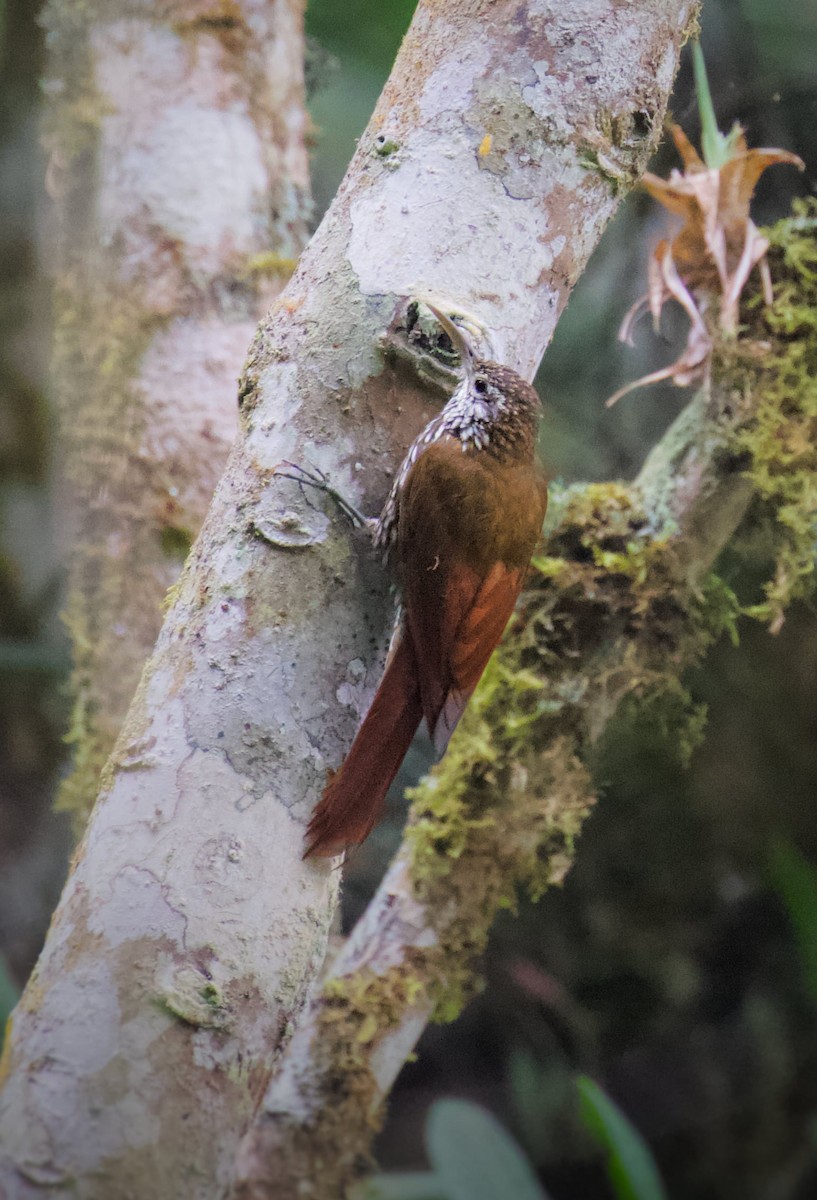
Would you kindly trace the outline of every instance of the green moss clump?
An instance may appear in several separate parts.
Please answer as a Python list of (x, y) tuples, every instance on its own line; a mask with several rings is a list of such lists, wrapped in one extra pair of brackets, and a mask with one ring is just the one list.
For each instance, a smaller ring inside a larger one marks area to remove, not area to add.
[(619, 637), (643, 636), (666, 654), (684, 637), (689, 617), (688, 598), (679, 582), (677, 544), (672, 532), (655, 528), (634, 489), (614, 482), (570, 488), (555, 498), (555, 526), (546, 544), (547, 554), (533, 558), (535, 573), (523, 615), (522, 662), (538, 671), (547, 666), (549, 680), (574, 674), (579, 659)]
[(558, 735), (562, 704), (554, 703), (542, 681), (514, 662), (510, 654), (495, 655), (439, 766), (411, 792), (412, 803), (406, 837), (413, 887), (435, 928), (438, 942), (423, 964), (423, 975), (438, 1021), (452, 1021), (482, 984), (474, 965), (485, 946), (498, 909), (515, 910), (520, 888), (535, 897), (563, 879), (572, 859), (574, 841), (595, 799), (588, 774), (576, 755), (572, 737)]
[(71, 590), (62, 617), (71, 638), (74, 662), (68, 685), (72, 698), (69, 726), (62, 738), (71, 749), (71, 770), (61, 781), (54, 800), (55, 811), (70, 813), (75, 834), (78, 839), (84, 830), (88, 815), (99, 791), (101, 775), (111, 751), (112, 739), (108, 731), (99, 727), (99, 702), (94, 685), (94, 662), (96, 650), (96, 633), (83, 596), (77, 591)]
[(0, 1087), (4, 1086), (6, 1080), (11, 1073), (12, 1065), (12, 1035), (14, 1014), (12, 1013), (6, 1019), (2, 1044), (0, 1051)]
[(766, 232), (771, 245), (770, 258), (775, 296), (773, 305), (762, 309), (758, 299), (752, 314), (754, 340), (763, 350), (762, 360), (744, 363), (744, 373), (753, 373), (752, 392), (760, 396), (751, 418), (736, 435), (737, 449), (751, 458), (748, 473), (757, 492), (773, 515), (775, 526), (775, 569), (765, 588), (765, 600), (747, 611), (771, 624), (773, 631), (780, 628), (787, 605), (812, 589), (817, 531), (817, 199), (795, 201), (793, 215)]
[[(406, 833), (411, 850), (413, 875), (416, 881), (437, 877), (441, 868), (441, 859), (460, 859), (467, 851), (477, 833), (484, 832), (490, 836), (496, 829), (499, 814), (490, 803), (481, 806), (474, 790), (490, 790), (496, 779), (496, 770), (515, 756), (539, 713), (543, 694), (542, 682), (528, 671), (516, 672), (497, 654), (489, 664), (482, 681), (442, 762), (432, 775), (406, 794), (414, 801), (413, 819)], [(493, 716), (502, 711), (508, 719), (497, 725)], [(507, 903), (511, 899), (507, 895), (501, 898)]]
[(374, 149), (375, 154), (379, 157), (386, 158), (396, 153), (400, 148), (400, 144), (392, 139), (381, 136), (376, 139)]
[(368, 1053), (370, 1046), (399, 1023), (406, 1010), (422, 1000), (426, 992), (426, 986), (418, 971), (422, 971), (422, 954), (418, 953), (412, 965), (402, 964), (380, 975), (366, 968), (347, 976), (329, 980), (324, 988), (319, 1023), (329, 1042), (336, 1047), (336, 1053), (344, 1058), (336, 1065), (342, 1070), (367, 1069)]
[(101, 735), (95, 727), (93, 719), (94, 702), (89, 687), (85, 686), (77, 672), (72, 678), (74, 701), (69, 729), (63, 740), (73, 749), (71, 770), (60, 785), (54, 803), (54, 811), (70, 813), (75, 834), (78, 838), (84, 830), (88, 815), (98, 792), (102, 773), (111, 749), (109, 739)]
[(322, 1172), (336, 1172), (339, 1196), (348, 1181), (370, 1171), (372, 1164), (367, 1152), (373, 1132), (378, 1129), (382, 1118), (382, 1093), (371, 1067), (372, 1047), (400, 1023), (407, 1009), (421, 1002), (427, 993), (422, 977), (424, 953), (418, 952), (403, 963), (379, 974), (367, 967), (342, 977), (328, 980), (321, 997), (316, 1029), (312, 1044), (317, 1059), (316, 1068), (325, 1095), (332, 1095), (332, 1103), (324, 1106), (318, 1118), (320, 1130), (300, 1128), (298, 1132), (312, 1148), (318, 1143), (321, 1148)]

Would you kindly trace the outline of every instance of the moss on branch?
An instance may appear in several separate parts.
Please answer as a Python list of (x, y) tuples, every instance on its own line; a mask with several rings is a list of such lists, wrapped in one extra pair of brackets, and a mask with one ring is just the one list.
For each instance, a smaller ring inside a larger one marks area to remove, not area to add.
[(768, 231), (771, 248), (769, 258), (775, 284), (775, 303), (769, 308), (761, 308), (757, 297), (751, 315), (761, 361), (744, 361), (735, 372), (735, 387), (745, 396), (750, 388), (757, 399), (750, 418), (736, 436), (737, 447), (749, 457), (748, 473), (757, 494), (774, 520), (775, 570), (765, 589), (765, 601), (752, 609), (752, 614), (770, 622), (774, 631), (781, 626), (787, 604), (809, 592), (813, 579), (817, 517), (817, 199), (795, 202), (793, 215)]

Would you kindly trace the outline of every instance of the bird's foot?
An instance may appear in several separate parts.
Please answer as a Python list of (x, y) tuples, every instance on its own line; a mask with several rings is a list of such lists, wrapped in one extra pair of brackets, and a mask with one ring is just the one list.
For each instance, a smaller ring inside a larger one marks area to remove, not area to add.
[(377, 522), (375, 518), (366, 517), (340, 492), (332, 486), (326, 473), (314, 466), (307, 468), (299, 464), (284, 460), (275, 469), (273, 474), (278, 477), (288, 479), (297, 483), (302, 489), (307, 486), (317, 489), (331, 498), (340, 510), (353, 525), (373, 532)]

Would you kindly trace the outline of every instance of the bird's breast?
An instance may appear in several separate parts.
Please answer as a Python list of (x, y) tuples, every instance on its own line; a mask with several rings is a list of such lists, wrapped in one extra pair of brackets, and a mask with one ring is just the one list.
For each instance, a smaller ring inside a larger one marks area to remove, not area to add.
[(409, 570), (437, 571), (451, 561), (461, 562), (483, 575), (498, 560), (510, 566), (527, 567), (542, 525), (546, 502), (545, 480), (532, 455), (499, 457), (467, 445), (464, 452), (459, 439), (444, 437), (428, 445), (409, 468), (398, 499), (397, 574)]

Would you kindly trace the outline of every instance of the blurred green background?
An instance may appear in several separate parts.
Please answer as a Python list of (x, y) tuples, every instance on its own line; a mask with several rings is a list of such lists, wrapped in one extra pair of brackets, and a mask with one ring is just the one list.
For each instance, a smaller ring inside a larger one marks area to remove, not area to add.
[[(578, 1120), (573, 1080), (579, 1071), (597, 1078), (648, 1139), (672, 1197), (786, 1200), (817, 1195), (817, 970), (809, 935), (817, 941), (817, 646), (814, 606), (794, 607), (778, 637), (744, 619), (738, 646), (719, 644), (690, 682), (694, 698), (709, 707), (708, 737), (684, 770), (671, 736), (625, 714), (610, 731), (595, 766), (603, 797), (581, 840), (577, 866), (562, 889), (498, 923), (485, 966), (488, 987), (454, 1026), (431, 1028), (398, 1084), (377, 1152), (385, 1169), (423, 1164), (422, 1127), (430, 1103), (443, 1095), (475, 1099), (495, 1112), (527, 1152), (555, 1200), (609, 1195), (599, 1152)], [(34, 3), (6, 0), (0, 10), (0, 671), (0, 1001), (26, 980), (61, 885), (71, 844), (67, 823), (49, 813), (54, 783), (65, 763), (67, 649), (58, 618), (61, 572), (54, 531), (53, 429), (47, 387), (49, 301), (43, 249), (48, 224), (37, 125), (43, 47)], [(554, 475), (565, 480), (629, 477), (686, 397), (675, 388), (636, 393), (608, 412), (603, 400), (624, 381), (669, 361), (683, 324), (669, 320), (662, 340), (642, 326), (635, 351), (616, 343), (619, 320), (644, 286), (646, 256), (664, 221), (648, 197), (636, 193), (622, 207), (573, 297), (537, 380), (548, 409), (541, 450)], [(704, 0), (703, 42), (720, 127), (741, 120), (751, 143), (794, 149), (808, 164), (804, 176), (776, 167), (761, 182), (754, 216), (763, 223), (785, 214), (793, 197), (817, 191), (817, 3), (813, 0)], [(311, 0), (307, 13), (316, 221), (333, 194), (376, 99), (415, 5), (408, 0)], [(353, 858), (345, 894), (345, 920), (351, 923), (372, 891), (398, 836), (403, 803), (393, 800), (389, 819)], [(749, 554), (728, 554), (720, 567), (748, 603), (766, 570), (761, 518), (752, 512), (740, 537)], [(685, 60), (672, 105), (674, 117), (697, 139), (690, 64)], [(653, 167), (663, 174), (675, 163), (666, 146)], [(415, 751), (405, 777), (422, 769), (422, 751)]]

